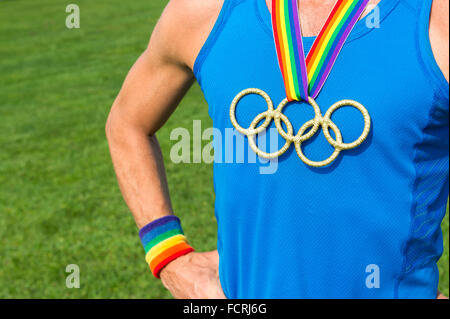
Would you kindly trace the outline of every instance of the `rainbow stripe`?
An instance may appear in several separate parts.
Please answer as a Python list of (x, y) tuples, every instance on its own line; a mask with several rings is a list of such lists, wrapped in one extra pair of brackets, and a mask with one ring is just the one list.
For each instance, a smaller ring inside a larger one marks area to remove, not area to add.
[(194, 250), (187, 242), (182, 230), (179, 218), (173, 215), (163, 217), (152, 222), (143, 227), (139, 232), (140, 237), (146, 253), (146, 260), (154, 276), (158, 278), (160, 270), (171, 261)]
[(301, 29), (298, 16), (298, 0), (272, 0), (272, 26), (279, 65), (283, 76), (288, 101), (301, 100), (307, 100), (308, 96), (314, 98), (318, 95), (326, 80), (348, 36), (370, 0), (338, 0), (316, 39), (305, 60)]

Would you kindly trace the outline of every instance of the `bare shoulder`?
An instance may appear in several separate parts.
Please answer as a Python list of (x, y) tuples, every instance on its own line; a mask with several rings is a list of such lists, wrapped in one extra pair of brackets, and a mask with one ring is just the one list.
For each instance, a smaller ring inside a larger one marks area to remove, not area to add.
[(433, 0), (432, 9), (432, 19), (437, 20), (436, 22), (439, 22), (444, 27), (449, 25), (448, 17), (449, 15), (449, 1), (445, 0)]
[(448, 82), (449, 78), (449, 0), (433, 0), (430, 21), (430, 39), (433, 51), (436, 61), (441, 69)]
[(158, 48), (165, 57), (186, 66), (192, 70), (196, 57), (212, 29), (223, 5), (224, 0), (170, 0), (163, 12), (153, 32), (149, 46), (158, 46)]

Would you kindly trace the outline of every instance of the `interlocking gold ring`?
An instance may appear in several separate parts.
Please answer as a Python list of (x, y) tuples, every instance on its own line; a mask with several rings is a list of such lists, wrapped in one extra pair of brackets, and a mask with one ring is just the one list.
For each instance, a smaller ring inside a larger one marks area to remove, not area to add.
[[(332, 105), (322, 117), (320, 108), (313, 98), (309, 97), (308, 104), (313, 107), (315, 115), (313, 119), (303, 124), (295, 136), (293, 127), (287, 116), (282, 113), (283, 109), (289, 102), (286, 98), (274, 109), (272, 100), (267, 93), (259, 89), (253, 88), (249, 88), (239, 93), (233, 100), (230, 107), (230, 119), (232, 124), (238, 132), (248, 137), (250, 147), (258, 156), (269, 159), (275, 158), (285, 153), (289, 148), (292, 142), (294, 143), (297, 154), (302, 161), (309, 166), (318, 167), (326, 166), (332, 163), (338, 156), (342, 150), (347, 150), (355, 148), (362, 144), (369, 134), (371, 126), (371, 121), (369, 113), (362, 104), (352, 100), (342, 100)], [(343, 143), (342, 135), (336, 124), (332, 122), (331, 117), (335, 111), (344, 106), (352, 106), (359, 110), (362, 114), (364, 119), (364, 128), (362, 133), (358, 139), (351, 143)], [(245, 129), (238, 124), (235, 113), (238, 102), (245, 96), (251, 94), (255, 94), (259, 95), (265, 99), (268, 109), (255, 117), (251, 123), (249, 128)], [(315, 135), (321, 126), (326, 139), (335, 149), (332, 155), (324, 161), (312, 161), (305, 156), (301, 148), (301, 144)], [(273, 119), (274, 120), (277, 131), (286, 141), (285, 145), (279, 150), (275, 152), (269, 153), (263, 151), (258, 148), (255, 141), (255, 136), (267, 129)], [(334, 132), (336, 140), (331, 137), (329, 130), (330, 129)], [(287, 132), (282, 128), (281, 121), (286, 125)], [(259, 126), (257, 126), (263, 119), (265, 121)], [(308, 129), (308, 133), (304, 134)]]

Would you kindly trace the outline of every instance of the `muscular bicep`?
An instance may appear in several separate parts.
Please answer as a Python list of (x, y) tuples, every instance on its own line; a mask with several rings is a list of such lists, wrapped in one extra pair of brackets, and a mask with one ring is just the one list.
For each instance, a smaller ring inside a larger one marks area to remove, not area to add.
[(147, 134), (153, 134), (161, 127), (176, 107), (181, 99), (190, 87), (194, 79), (190, 71), (186, 68), (174, 62), (167, 61), (164, 56), (158, 53), (158, 49), (149, 45), (146, 51), (137, 60), (129, 72), (125, 80), (121, 90), (115, 101), (111, 111), (111, 115), (114, 121), (120, 121), (127, 125), (144, 130)]
[(136, 129), (140, 129), (151, 135), (155, 133), (164, 123), (176, 107), (194, 81), (194, 77), (185, 60), (183, 44), (179, 36), (190, 37), (190, 32), (180, 33), (181, 20), (174, 9), (168, 6), (152, 32), (148, 46), (135, 63), (129, 72), (111, 110), (109, 121), (115, 122), (116, 126), (121, 124), (131, 126)]
[(149, 134), (155, 133), (164, 123), (176, 107), (181, 99), (195, 80), (192, 70), (196, 56), (217, 19), (223, 0), (206, 1), (202, 0), (171, 0), (165, 9), (152, 34), (147, 48), (132, 67), (114, 104), (107, 122), (113, 122), (116, 127), (122, 123), (143, 130)]

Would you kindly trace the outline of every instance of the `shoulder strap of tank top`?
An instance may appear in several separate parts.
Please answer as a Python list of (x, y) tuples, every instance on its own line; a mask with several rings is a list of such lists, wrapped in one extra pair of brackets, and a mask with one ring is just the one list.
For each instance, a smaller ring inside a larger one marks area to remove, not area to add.
[(212, 30), (211, 31), (201, 49), (196, 59), (193, 70), (194, 74), (196, 78), (199, 83), (201, 82), (200, 75), (200, 70), (202, 65), (209, 53), (211, 49), (214, 45), (222, 30), (233, 8), (238, 4), (246, 0), (224, 0), (220, 11)]

